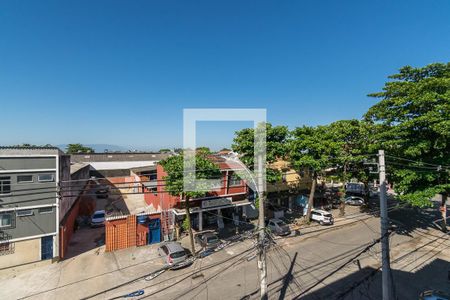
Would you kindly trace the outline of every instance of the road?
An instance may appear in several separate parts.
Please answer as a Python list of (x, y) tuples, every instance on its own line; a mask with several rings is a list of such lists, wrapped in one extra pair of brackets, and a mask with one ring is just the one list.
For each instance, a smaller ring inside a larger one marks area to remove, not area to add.
[[(293, 299), (297, 296), (301, 299), (337, 299), (340, 293), (347, 292), (342, 299), (381, 299), (380, 273), (376, 271), (380, 268), (380, 244), (375, 241), (379, 236), (379, 219), (373, 217), (334, 229), (330, 226), (328, 230), (303, 236), (277, 239), (275, 244), (267, 252), (269, 288), (270, 299)], [(240, 299), (244, 298), (257, 299), (259, 286), (256, 259), (248, 260), (249, 254), (256, 252), (252, 248), (254, 242), (246, 241), (216, 256), (212, 256), (198, 261), (189, 269), (166, 272), (152, 282), (137, 282), (101, 295), (96, 298), (107, 299), (141, 289), (146, 293), (137, 299)], [(421, 231), (411, 228), (406, 235), (403, 230), (391, 235), (391, 253), (394, 278), (398, 299), (415, 299), (421, 291), (431, 288), (449, 291), (446, 272), (450, 260), (448, 236), (437, 231)], [(360, 285), (352, 289), (351, 285), (367, 276), (370, 277)], [(430, 269), (423, 268), (429, 264)]]
[[(26, 296), (30, 299), (110, 299), (143, 289), (145, 294), (131, 299), (216, 299), (257, 299), (259, 284), (253, 240), (245, 240), (204, 258), (196, 260), (191, 267), (174, 271), (167, 271), (152, 280), (146, 280), (147, 275), (161, 268), (163, 264), (157, 256), (155, 246), (121, 250), (113, 253), (87, 253), (41, 270), (36, 270), (13, 277), (2, 279), (0, 298), (14, 299)], [(270, 299), (370, 299), (381, 299), (380, 275), (378, 270), (380, 266), (380, 245), (376, 240), (379, 236), (379, 218), (364, 215), (358, 218), (338, 222), (333, 226), (313, 226), (308, 230), (303, 228), (300, 236), (280, 238), (267, 250), (269, 292)], [(400, 299), (416, 299), (419, 292), (431, 288), (444, 290), (450, 293), (447, 273), (450, 269), (449, 236), (429, 227), (422, 222), (420, 227), (399, 226), (391, 236), (391, 256), (395, 286)], [(409, 220), (402, 211), (400, 216)]]

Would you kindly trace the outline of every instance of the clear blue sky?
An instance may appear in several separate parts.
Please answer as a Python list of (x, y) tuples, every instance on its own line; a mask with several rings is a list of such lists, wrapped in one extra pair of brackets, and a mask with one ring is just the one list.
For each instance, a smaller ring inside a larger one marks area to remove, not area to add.
[[(180, 146), (182, 142), (182, 108), (267, 108), (269, 122), (291, 126), (325, 124), (339, 119), (358, 118), (375, 102), (365, 96), (380, 89), (388, 76), (404, 65), (422, 66), (434, 62), (450, 61), (450, 0), (424, 1), (218, 1), (45, 1), (36, 1), (1, 1), (0, 6), (0, 105), (1, 118), (0, 144), (30, 143), (57, 144), (75, 142), (112, 144), (151, 149)], [(214, 147), (227, 146), (241, 123), (202, 129), (197, 142)]]

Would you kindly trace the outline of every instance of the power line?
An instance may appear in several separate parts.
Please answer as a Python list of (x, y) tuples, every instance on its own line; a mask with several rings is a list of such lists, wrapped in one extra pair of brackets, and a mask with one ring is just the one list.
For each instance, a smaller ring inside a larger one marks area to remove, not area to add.
[(367, 246), (353, 257), (340, 266), (336, 269), (331, 272), (327, 275), (322, 278), (315, 284), (314, 284), (306, 289), (301, 293), (294, 298), (295, 299), (301, 299), (299, 298), (307, 293), (319, 284), (323, 283), (326, 279), (330, 277), (342, 269), (348, 264), (352, 262), (358, 257), (369, 250), (372, 247), (376, 244), (380, 242), (383, 237), (384, 236), (382, 236)]
[(429, 163), (421, 161), (419, 161), (403, 158), (390, 155), (386, 155), (384, 156), (394, 158), (396, 159), (411, 162), (415, 163), (428, 165), (436, 167), (443, 167), (450, 168), (450, 166), (445, 165), (441, 165)]

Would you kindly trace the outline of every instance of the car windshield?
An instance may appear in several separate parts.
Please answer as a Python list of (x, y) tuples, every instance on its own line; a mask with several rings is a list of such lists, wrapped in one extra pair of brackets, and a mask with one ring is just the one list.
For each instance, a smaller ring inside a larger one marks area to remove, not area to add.
[(273, 222), (280, 226), (286, 225), (282, 220), (278, 220)]
[(324, 214), (324, 218), (325, 217), (329, 218), (333, 216), (330, 214)]
[(177, 251), (179, 252), (175, 252), (170, 255), (170, 257), (175, 259), (178, 258), (182, 257), (186, 255), (185, 251)]
[(105, 214), (103, 213), (96, 213), (98, 214), (94, 214), (93, 218), (104, 218), (105, 216)]
[(215, 236), (210, 236), (212, 237), (208, 237), (207, 240), (208, 243), (214, 243), (218, 241), (218, 238)]

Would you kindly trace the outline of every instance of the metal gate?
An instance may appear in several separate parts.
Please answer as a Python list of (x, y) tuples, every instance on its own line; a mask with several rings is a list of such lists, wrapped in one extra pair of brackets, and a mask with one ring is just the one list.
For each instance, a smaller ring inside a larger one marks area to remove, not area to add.
[(46, 236), (41, 238), (41, 258), (42, 260), (51, 259), (53, 256), (53, 236)]
[(151, 219), (149, 223), (149, 233), (148, 244), (159, 243), (161, 240), (161, 228), (160, 219)]

